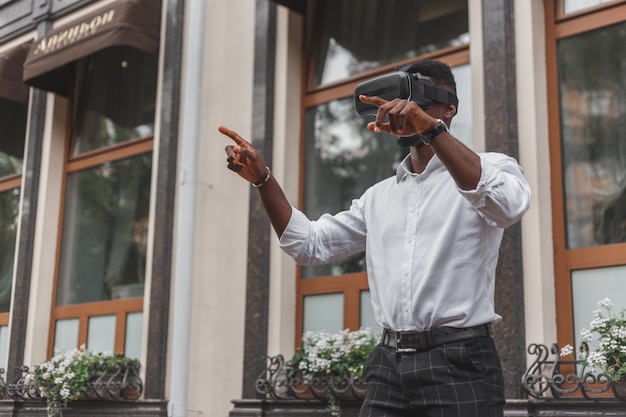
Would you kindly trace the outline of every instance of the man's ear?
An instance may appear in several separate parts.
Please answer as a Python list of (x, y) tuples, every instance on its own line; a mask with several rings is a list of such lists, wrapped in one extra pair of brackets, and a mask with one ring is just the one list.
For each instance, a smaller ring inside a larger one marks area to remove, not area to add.
[(452, 104), (446, 104), (444, 108), (444, 114), (446, 117), (451, 119), (456, 113), (457, 111), (457, 107)]

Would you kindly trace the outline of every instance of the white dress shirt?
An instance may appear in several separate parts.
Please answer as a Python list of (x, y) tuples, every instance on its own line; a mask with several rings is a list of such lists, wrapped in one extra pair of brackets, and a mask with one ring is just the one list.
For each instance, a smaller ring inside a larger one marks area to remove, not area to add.
[(321, 264), (331, 262), (365, 250), (368, 280), (375, 319), (380, 326), (394, 330), (423, 330), (443, 326), (468, 327), (496, 321), (501, 318), (494, 310), (495, 271), (503, 229), (517, 222), (529, 207), (531, 193), (520, 166), (513, 158), (497, 153), (481, 153), (480, 157), (482, 171), (477, 189), (469, 191), (459, 189), (446, 168), (435, 154), (422, 174), (411, 173), (409, 156), (400, 164), (395, 175), (372, 186), (359, 199), (353, 200), (350, 209), (334, 215), (325, 214), (316, 221), (311, 221), (300, 211), (294, 208), (289, 222), (279, 241), (280, 247), (300, 264)]

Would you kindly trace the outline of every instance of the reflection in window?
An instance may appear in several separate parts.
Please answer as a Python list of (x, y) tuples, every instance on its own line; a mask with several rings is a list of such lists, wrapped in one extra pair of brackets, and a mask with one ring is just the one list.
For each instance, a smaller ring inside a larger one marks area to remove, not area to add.
[(623, 296), (626, 292), (626, 265), (598, 268), (571, 271), (572, 297), (574, 325), (575, 346), (580, 346), (580, 335), (583, 328), (589, 329), (589, 325), (594, 318), (594, 313), (598, 308), (597, 302), (606, 298), (610, 298), (614, 305), (613, 312), (619, 312), (626, 307), (626, 300)]
[(19, 211), (20, 189), (16, 188), (11, 190), (0, 192), (0, 313), (4, 313), (9, 312), (12, 288), (12, 279), (14, 268), (14, 264), (17, 234), (17, 223)]
[(69, 174), (67, 178), (60, 266), (57, 293), (57, 306), (124, 298), (142, 297), (144, 287), (152, 152)]
[(126, 357), (137, 359), (140, 359), (141, 353), (142, 332), (143, 322), (143, 313), (139, 312), (135, 313), (129, 313), (126, 317), (126, 332), (124, 353)]
[(71, 318), (69, 319), (56, 320), (54, 347), (54, 354), (56, 354), (68, 351), (77, 347), (79, 328), (79, 318)]
[(370, 297), (370, 290), (362, 290), (360, 292), (360, 296), (359, 307), (360, 305), (359, 323), (361, 328), (369, 328), (373, 333), (378, 335), (382, 333), (381, 328), (376, 322), (374, 314), (373, 308)]
[(563, 10), (565, 14), (572, 13), (580, 11), (596, 6), (606, 3), (613, 2), (615, 0), (563, 0)]
[(572, 249), (626, 242), (626, 137), (624, 131), (626, 112), (626, 22), (563, 39), (559, 43), (560, 108), (561, 116), (565, 213), (568, 248)]
[(0, 99), (0, 178), (7, 176), (21, 173), (24, 153), (26, 128), (27, 104), (1, 98)]
[(114, 351), (114, 345), (116, 325), (116, 315), (104, 315), (102, 316), (96, 316), (88, 318), (88, 325), (87, 348), (91, 351), (97, 351), (113, 353)]
[(78, 71), (83, 74), (85, 86), (82, 90), (83, 95), (75, 100), (75, 118), (78, 122), (77, 138), (73, 153), (75, 155), (126, 141), (135, 138), (151, 136), (154, 131), (154, 120), (156, 96), (157, 58), (151, 55), (130, 47), (114, 47), (99, 52), (80, 62)]
[(467, 0), (451, 0), (444, 2), (433, 2), (409, 0), (318, 0), (309, 3), (310, 9), (307, 15), (311, 18), (308, 37), (310, 45), (315, 46), (313, 82), (314, 86), (339, 81), (354, 75), (445, 48), (469, 44), (468, 4)]
[[(408, 152), (408, 148), (399, 148), (395, 137), (387, 134), (375, 134), (367, 130), (366, 125), (371, 119), (360, 116), (355, 112), (352, 97), (334, 101), (307, 109), (306, 116), (305, 148), (304, 211), (311, 219), (316, 219), (325, 213), (333, 214), (349, 208), (352, 200), (361, 196), (366, 189), (375, 183), (394, 174), (398, 163)], [(365, 270), (363, 254), (325, 265), (302, 267), (302, 277), (307, 278), (316, 276), (337, 275)]]
[(303, 313), (304, 317), (303, 332), (311, 331), (314, 332), (322, 331), (330, 333), (338, 332), (343, 329), (343, 323), (344, 299), (342, 293), (333, 293), (329, 294), (325, 294), (305, 296), (303, 302)]

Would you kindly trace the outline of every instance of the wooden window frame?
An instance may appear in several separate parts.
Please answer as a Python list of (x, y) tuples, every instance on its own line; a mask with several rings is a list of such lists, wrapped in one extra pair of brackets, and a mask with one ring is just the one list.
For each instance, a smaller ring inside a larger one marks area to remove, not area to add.
[[(116, 353), (121, 353), (125, 351), (126, 335), (126, 320), (129, 313), (143, 312), (144, 297), (140, 297), (60, 306), (56, 305), (60, 263), (64, 210), (67, 179), (70, 174), (91, 168), (97, 167), (105, 163), (113, 162), (140, 155), (153, 151), (154, 145), (154, 136), (135, 138), (109, 146), (93, 150), (72, 156), (75, 138), (68, 134), (65, 159), (59, 225), (54, 282), (48, 341), (48, 357), (55, 355), (54, 348), (56, 325), (57, 320), (73, 318), (79, 319), (78, 347), (87, 343), (89, 318), (108, 315), (116, 315), (114, 349)], [(72, 102), (71, 99), (67, 109), (71, 110)]]
[(58, 320), (79, 318), (78, 347), (87, 343), (89, 318), (103, 316), (116, 316), (114, 350), (117, 354), (125, 351), (126, 333), (126, 320), (129, 313), (143, 312), (143, 297), (118, 300), (113, 300), (64, 306), (54, 306), (50, 327), (48, 349), (48, 354), (51, 358), (54, 354), (54, 346), (56, 323)]
[(582, 13), (567, 15), (567, 20), (560, 19), (557, 10), (562, 10), (562, 0), (545, 2), (547, 80), (548, 92), (549, 145), (551, 170), (552, 216), (554, 243), (555, 292), (557, 335), (558, 345), (574, 344), (575, 336), (574, 332), (571, 275), (572, 271), (583, 269), (616, 266), (626, 264), (626, 243), (606, 245), (588, 248), (568, 249), (566, 238), (563, 176), (562, 171), (560, 110), (559, 105), (557, 43), (560, 39), (623, 22), (626, 14), (626, 1), (619, 1), (592, 8)]
[[(316, 86), (312, 86), (314, 64), (307, 55), (306, 47), (302, 52), (303, 70), (301, 120), (305, 120), (306, 109), (332, 101), (352, 96), (356, 85), (365, 80), (394, 70), (399, 66), (413, 62), (419, 59), (440, 59), (452, 67), (470, 63), (469, 45), (463, 46), (446, 48), (411, 59), (398, 62), (352, 76), (343, 80)], [(344, 302), (343, 309), (343, 328), (355, 330), (360, 327), (361, 306), (360, 301), (361, 292), (369, 289), (367, 276), (366, 272), (351, 273), (337, 276), (302, 277), (302, 267), (298, 266), (296, 274), (296, 327), (295, 348), (300, 347), (304, 323), (304, 300), (305, 296), (342, 293)], [(301, 148), (300, 155), (299, 191), (298, 202), (300, 208), (304, 206), (304, 167), (306, 162), (305, 147), (305, 130), (303, 122), (300, 131)], [(302, 29), (306, 34), (306, 26)]]

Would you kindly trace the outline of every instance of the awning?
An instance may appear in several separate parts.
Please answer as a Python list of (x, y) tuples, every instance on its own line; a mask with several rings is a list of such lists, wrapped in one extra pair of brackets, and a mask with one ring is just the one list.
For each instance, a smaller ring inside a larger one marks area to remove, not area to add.
[(151, 54), (157, 54), (159, 47), (161, 7), (161, 0), (120, 0), (71, 23), (53, 30), (32, 44), (24, 66), (24, 82), (34, 87), (68, 96), (74, 77), (75, 61), (104, 49), (115, 46), (130, 46)]
[(29, 92), (29, 87), (22, 82), (23, 66), (30, 47), (30, 43), (28, 43), (9, 50), (0, 56), (0, 98), (2, 98), (24, 104), (28, 102)]

